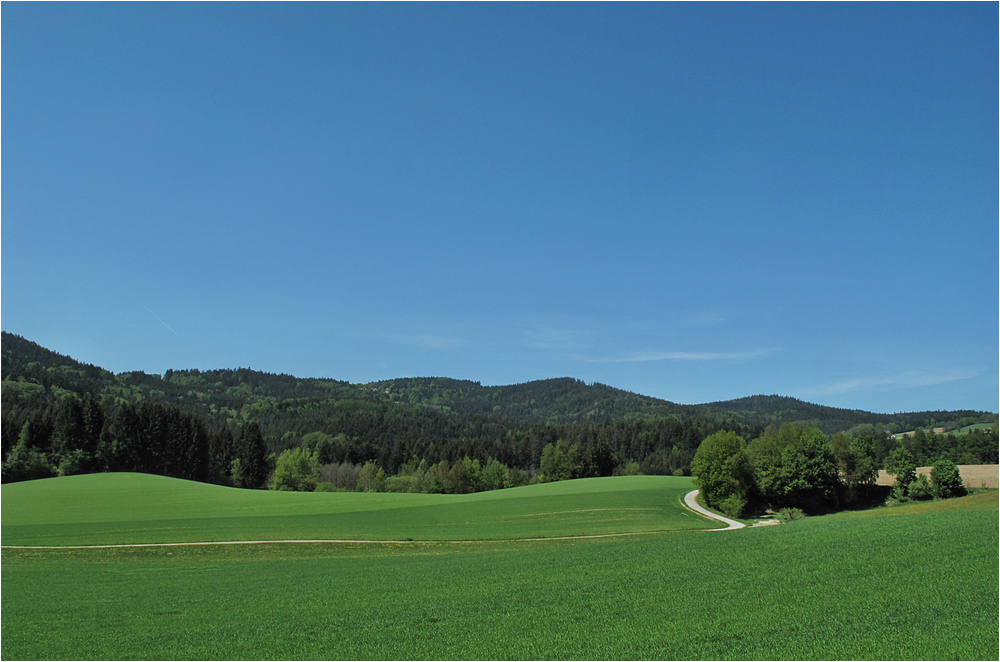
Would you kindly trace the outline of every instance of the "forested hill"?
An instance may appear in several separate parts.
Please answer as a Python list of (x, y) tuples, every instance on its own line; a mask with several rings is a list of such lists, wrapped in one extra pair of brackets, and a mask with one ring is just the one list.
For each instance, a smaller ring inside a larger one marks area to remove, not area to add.
[[(694, 408), (597, 384), (588, 385), (572, 378), (558, 378), (506, 386), (483, 386), (477, 382), (442, 378), (404, 378), (356, 385), (332, 379), (306, 378), (261, 372), (246, 368), (210, 370), (169, 370), (163, 375), (134, 372), (116, 373), (66, 357), (23, 338), (6, 332), (2, 333), (2, 377), (14, 389), (13, 382), (38, 384), (53, 392), (87, 393), (133, 402), (148, 400), (173, 404), (202, 415), (247, 419), (271, 406), (335, 399), (398, 403), (466, 416), (485, 416), (531, 424), (593, 422), (628, 419), (659, 419), (683, 414), (700, 415)], [(709, 411), (708, 418), (723, 418)]]
[(307, 378), (261, 372), (246, 368), (211, 370), (169, 370), (163, 375), (129, 372), (117, 374), (54, 352), (22, 337), (2, 332), (2, 374), (5, 396), (16, 393), (19, 399), (45, 393), (53, 397), (68, 392), (125, 402), (160, 402), (205, 417), (209, 422), (257, 420), (273, 432), (298, 428), (287, 422), (294, 414), (334, 405), (351, 408), (396, 405), (407, 411), (428, 410), (480, 423), (487, 420), (524, 425), (594, 423), (617, 421), (692, 418), (707, 419), (719, 424), (753, 426), (797, 422), (815, 426), (828, 434), (865, 425), (896, 432), (925, 427), (957, 428), (962, 425), (996, 419), (988, 414), (972, 411), (883, 414), (821, 406), (782, 396), (758, 396), (697, 405), (682, 405), (597, 383), (589, 384), (567, 377), (500, 386), (484, 386), (477, 382), (442, 378), (404, 378), (359, 384), (329, 379)]
[(54, 352), (19, 336), (3, 332), (0, 344), (2, 351), (2, 378), (6, 381), (34, 382), (50, 389), (71, 391), (81, 396), (84, 392), (134, 401), (150, 399), (178, 404), (186, 402), (193, 408), (216, 412), (227, 410), (238, 412), (244, 405), (262, 400), (271, 401), (299, 398), (357, 397), (357, 387), (332, 379), (303, 379), (284, 374), (270, 374), (245, 368), (201, 371), (197, 370), (169, 370), (163, 375), (151, 375), (138, 371), (117, 374)]
[(573, 423), (640, 418), (645, 419), (664, 418), (680, 414), (697, 414), (694, 408), (647, 396), (640, 395), (598, 383), (588, 384), (572, 378), (564, 377), (503, 386), (482, 386), (479, 382), (462, 381), (445, 378), (406, 378), (375, 382), (370, 386), (395, 401), (434, 407), (461, 414), (489, 415), (535, 423)]
[[(785, 398), (754, 398), (710, 405), (682, 405), (568, 377), (494, 387), (446, 378), (410, 378), (360, 384), (266, 373), (245, 368), (217, 370), (168, 370), (163, 375), (129, 372), (119, 374), (60, 355), (23, 338), (2, 333), (2, 455), (3, 482), (98, 471), (137, 471), (244, 487), (262, 487), (284, 451), (304, 453), (323, 466), (329, 483), (352, 490), (363, 474), (379, 484), (384, 476), (425, 485), (430, 466), (436, 467), (435, 489), (462, 492), (486, 485), (520, 485), (536, 474), (550, 480), (630, 473), (687, 475), (700, 442), (717, 431), (728, 430), (750, 440), (761, 435), (770, 423), (805, 422), (830, 433), (868, 424), (869, 429), (855, 431), (869, 440), (879, 467), (895, 443), (884, 431), (995, 420), (997, 415), (963, 412), (881, 415), (832, 409)], [(914, 437), (912, 452), (923, 461), (946, 457), (971, 463), (995, 461), (995, 432), (952, 437)], [(472, 479), (490, 465), (492, 479)]]
[(445, 378), (407, 379), (365, 384), (264, 373), (246, 368), (231, 370), (169, 370), (162, 375), (128, 372), (116, 374), (51, 351), (21, 337), (3, 333), (2, 338), (2, 442), (5, 481), (105, 470), (145, 472), (257, 488), (265, 477), (265, 455), (302, 447), (316, 452), (324, 466), (357, 467), (370, 463), (391, 475), (414, 462), (448, 466), (460, 474), (462, 462), (497, 462), (519, 471), (537, 472), (545, 448), (552, 446), (572, 461), (571, 477), (607, 475), (614, 471), (685, 475), (700, 441), (723, 428), (749, 436), (760, 430), (714, 412), (703, 413), (601, 385), (587, 385), (572, 379), (556, 379), (506, 387), (491, 387)]
[(725, 411), (762, 424), (780, 424), (786, 422), (795, 422), (819, 428), (828, 434), (839, 431), (846, 431), (861, 425), (868, 425), (893, 432), (900, 432), (923, 428), (943, 428), (946, 432), (976, 423), (993, 422), (997, 417), (984, 412), (966, 410), (954, 411), (932, 411), (886, 414), (879, 414), (861, 410), (853, 410), (830, 407), (809, 403), (790, 397), (775, 395), (755, 395), (738, 399), (694, 405), (696, 409), (704, 411)]

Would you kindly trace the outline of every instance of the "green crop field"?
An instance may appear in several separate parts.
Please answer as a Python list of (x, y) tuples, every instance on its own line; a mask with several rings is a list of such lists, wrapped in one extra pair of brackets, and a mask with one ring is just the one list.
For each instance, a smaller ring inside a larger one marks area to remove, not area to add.
[[(381, 539), (422, 538), (425, 542), (375, 543), (318, 543), (76, 549), (3, 549), (1, 658), (5, 659), (998, 659), (998, 499), (995, 490), (948, 501), (804, 519), (779, 526), (726, 532), (698, 531), (714, 526), (680, 510), (679, 496), (690, 488), (690, 479), (650, 477), (595, 479), (450, 498), (432, 495), (273, 494), (227, 490), (150, 477), (105, 475), (3, 486), (3, 544), (148, 542), (159, 532), (187, 541), (219, 524), (218, 541), (245, 532), (260, 540), (285, 531), (291, 537), (352, 537), (352, 533), (379, 530)], [(527, 541), (510, 538), (643, 531), (648, 534), (620, 537)], [(365, 525), (363, 513), (378, 523)]]
[(465, 495), (358, 493), (304, 493), (242, 490), (142, 474), (94, 474), (3, 485), (2, 530), (4, 545), (76, 545), (204, 541), (314, 539), (391, 540), (456, 540), (566, 536), (713, 528), (710, 522), (678, 506), (684, 494), (694, 488), (691, 478), (642, 476), (575, 480)]

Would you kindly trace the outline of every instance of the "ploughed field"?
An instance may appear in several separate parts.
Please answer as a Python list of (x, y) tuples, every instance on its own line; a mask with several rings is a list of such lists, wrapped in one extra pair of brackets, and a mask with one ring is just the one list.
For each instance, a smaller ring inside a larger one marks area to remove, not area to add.
[[(998, 500), (996, 491), (940, 502), (804, 519), (779, 526), (724, 532), (704, 532), (717, 526), (682, 509), (679, 498), (693, 487), (688, 477), (624, 477), (562, 482), (473, 495), (302, 494), (241, 491), (135, 474), (106, 474), (5, 485), (2, 489), (2, 658), (17, 659), (998, 659)], [(63, 545), (320, 538), (383, 540), (379, 543), (286, 543), (247, 545), (47, 549), (11, 549), (9, 545)], [(565, 535), (638, 534), (604, 538), (554, 539)]]

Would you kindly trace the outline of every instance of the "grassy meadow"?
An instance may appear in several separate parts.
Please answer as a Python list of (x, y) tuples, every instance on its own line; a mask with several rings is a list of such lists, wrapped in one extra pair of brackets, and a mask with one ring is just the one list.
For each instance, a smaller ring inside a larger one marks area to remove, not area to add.
[[(74, 549), (3, 549), (1, 657), (11, 659), (998, 659), (998, 497), (993, 491), (953, 500), (811, 518), (772, 527), (726, 532), (700, 532), (715, 525), (681, 510), (678, 497), (691, 488), (690, 478), (628, 477), (571, 481), (468, 496), (357, 494), (284, 494), (235, 491), (134, 474), (118, 481), (139, 488), (131, 492), (109, 475), (3, 485), (3, 545), (150, 542), (157, 533), (191, 541), (219, 526), (215, 540), (249, 539), (368, 537), (384, 540), (420, 539), (425, 542), (288, 544)], [(522, 541), (520, 537), (642, 532), (646, 535), (568, 540)]]
[(150, 475), (105, 473), (15, 483), (3, 486), (2, 531), (4, 545), (80, 545), (205, 541), (317, 539), (385, 540), (458, 540), (592, 535), (713, 528), (710, 522), (678, 506), (684, 494), (694, 488), (692, 478), (647, 476), (583, 479), (464, 495), (365, 493), (310, 493), (243, 490)]

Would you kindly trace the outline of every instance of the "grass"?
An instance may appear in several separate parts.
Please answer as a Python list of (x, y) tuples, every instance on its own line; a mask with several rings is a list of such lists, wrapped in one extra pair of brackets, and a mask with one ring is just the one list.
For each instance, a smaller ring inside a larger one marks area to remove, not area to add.
[(677, 506), (680, 499), (694, 487), (689, 477), (636, 476), (568, 481), (466, 495), (355, 493), (301, 493), (241, 490), (142, 474), (96, 474), (10, 484), (2, 487), (3, 539), (5, 545), (72, 545), (245, 540), (336, 539), (371, 540), (458, 540), (589, 535), (711, 528), (712, 523)]
[[(996, 491), (961, 499), (810, 518), (775, 527), (708, 533), (689, 530), (632, 537), (531, 542), (492, 540), (414, 544), (330, 544), (2, 551), (2, 655), (4, 659), (961, 659), (998, 659), (998, 503)], [(561, 485), (578, 503), (620, 493), (613, 480)], [(532, 496), (479, 501), (500, 509), (508, 499), (546, 500), (557, 495), (539, 491)], [(8, 492), (4, 486), (4, 545), (7, 541)]]

